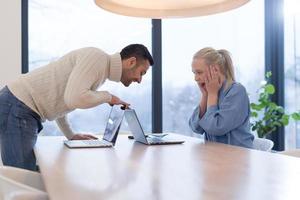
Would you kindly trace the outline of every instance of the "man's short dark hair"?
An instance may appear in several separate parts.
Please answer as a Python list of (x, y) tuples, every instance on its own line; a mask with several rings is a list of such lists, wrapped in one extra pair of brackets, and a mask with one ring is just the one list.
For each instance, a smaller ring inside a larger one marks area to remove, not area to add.
[(154, 64), (153, 58), (146, 47), (144, 45), (140, 44), (131, 44), (122, 49), (121, 53), (120, 51), (121, 59), (123, 60), (131, 57), (135, 57), (138, 60), (148, 60), (151, 66)]

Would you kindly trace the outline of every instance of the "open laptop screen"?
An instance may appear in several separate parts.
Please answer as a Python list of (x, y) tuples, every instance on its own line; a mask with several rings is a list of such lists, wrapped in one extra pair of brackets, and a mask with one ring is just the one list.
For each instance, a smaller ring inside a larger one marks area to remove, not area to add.
[(145, 143), (147, 144), (147, 140), (141, 125), (138, 119), (134, 109), (127, 109), (125, 112), (125, 117), (129, 127), (135, 139), (136, 140), (140, 142)]
[(113, 106), (110, 113), (106, 126), (106, 128), (104, 134), (103, 139), (110, 142), (113, 142), (115, 138), (116, 134), (117, 133), (122, 121), (124, 113), (124, 110), (120, 108), (122, 107), (120, 106)]

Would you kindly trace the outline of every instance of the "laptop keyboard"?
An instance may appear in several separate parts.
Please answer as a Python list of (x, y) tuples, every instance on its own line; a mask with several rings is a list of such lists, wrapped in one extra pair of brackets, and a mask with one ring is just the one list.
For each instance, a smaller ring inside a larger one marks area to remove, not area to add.
[(88, 145), (96, 146), (98, 145), (101, 146), (99, 145), (104, 146), (109, 146), (111, 145), (103, 141), (99, 140), (83, 140), (82, 142)]
[(169, 143), (169, 141), (162, 140), (157, 138), (147, 138), (148, 142), (148, 143), (153, 144), (160, 144)]

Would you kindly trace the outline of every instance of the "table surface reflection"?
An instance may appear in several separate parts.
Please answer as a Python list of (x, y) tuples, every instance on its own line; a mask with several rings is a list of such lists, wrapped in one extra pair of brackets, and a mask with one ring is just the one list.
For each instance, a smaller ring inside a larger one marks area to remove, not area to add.
[(43, 179), (50, 198), (55, 200), (66, 199), (78, 200), (83, 199), (128, 199), (147, 200), (162, 199), (167, 200), (182, 199), (186, 200), (213, 199), (287, 199), (299, 199), (300, 193), (298, 185), (300, 178), (300, 159), (277, 154), (247, 149), (215, 143), (205, 142), (201, 139), (175, 135), (177, 137), (183, 138), (186, 142), (180, 145), (163, 145), (147, 146), (128, 139), (126, 135), (119, 135), (115, 148), (69, 149), (63, 145), (64, 137), (56, 136), (40, 136), (35, 147), (35, 152)]

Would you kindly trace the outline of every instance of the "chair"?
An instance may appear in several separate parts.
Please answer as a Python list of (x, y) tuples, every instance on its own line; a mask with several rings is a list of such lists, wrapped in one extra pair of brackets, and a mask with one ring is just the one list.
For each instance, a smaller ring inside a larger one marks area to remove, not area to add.
[(255, 138), (253, 142), (253, 148), (257, 150), (266, 151), (271, 151), (271, 149), (272, 149), (274, 145), (273, 141), (269, 140), (270, 139), (260, 138)]
[(290, 156), (296, 157), (300, 157), (300, 149), (295, 149), (293, 150), (288, 150), (280, 152), (277, 152), (280, 154)]
[(0, 169), (0, 199), (7, 200), (37, 200), (39, 199), (43, 200), (47, 200), (48, 196), (45, 191), (43, 182), (41, 177), (39, 173), (19, 168), (2, 166)]

